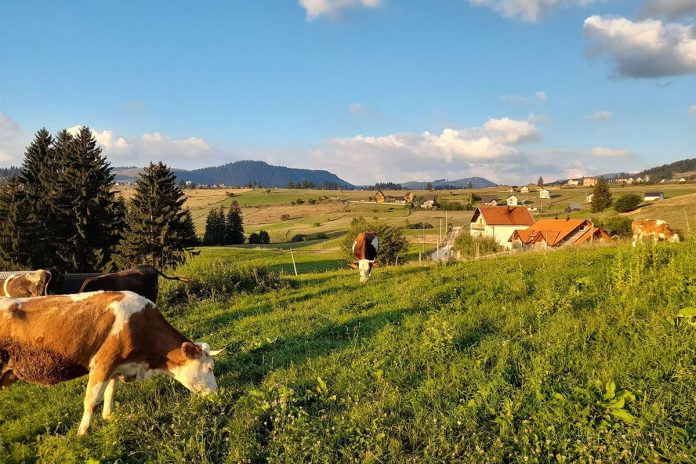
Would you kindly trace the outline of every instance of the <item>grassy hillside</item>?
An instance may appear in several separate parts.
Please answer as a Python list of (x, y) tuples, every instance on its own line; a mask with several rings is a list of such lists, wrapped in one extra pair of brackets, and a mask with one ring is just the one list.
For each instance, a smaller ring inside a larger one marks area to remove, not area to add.
[[(118, 391), (115, 417), (107, 424), (98, 418), (90, 437), (76, 438), (86, 380), (82, 379), (49, 387), (20, 384), (0, 393), (0, 462), (152, 462), (600, 462), (690, 462), (696, 453), (696, 327), (676, 314), (696, 301), (696, 248), (692, 242), (672, 245), (568, 250), (545, 254), (536, 253), (448, 266), (377, 268), (369, 285), (359, 285), (357, 274), (349, 271), (311, 272), (309, 267), (280, 290), (195, 301), (185, 306), (162, 308), (168, 318), (189, 337), (229, 348), (215, 366), (221, 390), (208, 398), (195, 398), (170, 379), (161, 377), (126, 385)], [(216, 266), (285, 265), (286, 257), (281, 251), (225, 249), (223, 254), (208, 251), (179, 272), (200, 274)], [(165, 297), (177, 289), (167, 285)]]

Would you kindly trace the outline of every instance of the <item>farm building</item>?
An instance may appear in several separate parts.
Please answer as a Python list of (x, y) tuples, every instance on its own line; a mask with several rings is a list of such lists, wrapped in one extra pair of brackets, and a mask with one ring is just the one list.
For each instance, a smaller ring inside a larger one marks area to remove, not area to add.
[(506, 202), (508, 206), (517, 206), (518, 204), (518, 199), (516, 196), (512, 195), (506, 199)]
[(664, 193), (662, 192), (646, 192), (644, 195), (644, 201), (664, 200)]
[(529, 191), (530, 191), (528, 186), (524, 186), (520, 188), (520, 193), (529, 193)]
[(481, 204), (487, 206), (496, 206), (499, 204), (499, 200), (497, 199), (496, 195), (481, 195)]
[(571, 179), (567, 181), (567, 185), (570, 186), (577, 186), (579, 185), (579, 181), (575, 179)]
[(542, 188), (539, 192), (539, 198), (542, 199), (550, 199), (550, 191), (546, 189)]
[(380, 190), (375, 193), (373, 197), (374, 202), (379, 203), (384, 203), (386, 197), (382, 191)]
[(597, 183), (597, 177), (586, 177), (584, 178), (583, 179), (583, 186), (588, 187), (595, 186)]
[(595, 194), (591, 193), (586, 195), (585, 200), (586, 203), (591, 203), (593, 199), (594, 195)]
[(565, 210), (566, 213), (578, 212), (579, 211), (582, 209), (580, 203), (569, 203), (568, 207)]
[(509, 240), (512, 233), (516, 230), (523, 230), (535, 223), (531, 214), (527, 208), (522, 206), (482, 206), (477, 208), (472, 217), (470, 224), (470, 233), (472, 237), (492, 237), (502, 246), (509, 248), (513, 245)]
[(512, 249), (538, 249), (557, 248), (570, 245), (578, 245), (598, 241), (603, 242), (612, 240), (606, 232), (594, 226), (589, 220), (583, 219), (541, 219), (528, 228), (514, 231), (509, 239)]

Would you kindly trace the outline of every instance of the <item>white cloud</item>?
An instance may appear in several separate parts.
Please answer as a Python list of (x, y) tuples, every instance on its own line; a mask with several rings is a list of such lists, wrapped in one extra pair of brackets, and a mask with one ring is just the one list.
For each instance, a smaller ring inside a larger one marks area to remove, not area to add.
[(593, 3), (598, 0), (469, 0), (470, 4), (477, 6), (482, 6), (490, 8), (505, 17), (512, 18), (518, 18), (524, 21), (531, 22), (536, 22), (556, 8), (562, 7), (583, 6)]
[(548, 101), (548, 97), (545, 92), (541, 91), (537, 91), (531, 96), (509, 95), (500, 95), (501, 100), (507, 103), (518, 103), (522, 104), (533, 103), (545, 103)]
[(348, 108), (348, 112), (354, 115), (362, 117), (376, 120), (381, 121), (384, 119), (384, 115), (381, 111), (359, 102), (349, 104)]
[(689, 112), (694, 113), (696, 113), (696, 103), (695, 105), (691, 105), (689, 108)]
[(620, 17), (612, 18), (597, 16), (591, 16), (584, 21), (584, 33), (591, 45), (590, 52), (591, 56), (606, 55), (614, 62), (617, 74), (623, 77), (646, 78), (657, 78), (667, 76), (696, 73), (696, 28), (676, 23), (664, 23), (659, 20), (650, 19), (636, 22)]
[(22, 134), (19, 125), (10, 117), (0, 113), (0, 163), (5, 164), (13, 164), (17, 165), (21, 163), (24, 150), (21, 141), (21, 136)]
[(598, 111), (594, 113), (586, 116), (585, 116), (584, 120), (593, 121), (603, 121), (611, 119), (613, 115), (612, 112), (608, 111)]
[(337, 17), (342, 9), (361, 7), (370, 8), (375, 8), (381, 5), (382, 0), (299, 0), (299, 4), (306, 10), (307, 19), (311, 21), (323, 15), (330, 17)]
[(646, 0), (640, 11), (641, 16), (645, 18), (650, 17), (663, 17), (668, 19), (687, 18), (692, 18), (696, 16), (696, 3), (692, 0)]
[(631, 154), (627, 151), (623, 150), (612, 149), (603, 147), (595, 147), (591, 152), (593, 156), (600, 158), (624, 158), (629, 156)]

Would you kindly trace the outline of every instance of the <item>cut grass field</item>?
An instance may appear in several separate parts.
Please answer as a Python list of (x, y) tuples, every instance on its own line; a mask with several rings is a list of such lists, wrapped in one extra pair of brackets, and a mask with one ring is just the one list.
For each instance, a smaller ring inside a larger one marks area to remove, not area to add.
[[(0, 462), (144, 462), (151, 463), (324, 462), (693, 462), (696, 449), (696, 327), (676, 314), (696, 300), (696, 247), (690, 242), (633, 248), (627, 246), (534, 253), (460, 264), (377, 268), (367, 286), (359, 284), (357, 272), (311, 268), (314, 254), (302, 254), (300, 277), (286, 276), (287, 285), (275, 291), (241, 293), (162, 309), (168, 319), (190, 338), (229, 348), (214, 367), (221, 389), (207, 398), (194, 397), (169, 378), (161, 377), (130, 383), (119, 390), (113, 420), (97, 420), (91, 436), (76, 437), (84, 393), (85, 378), (44, 388), (20, 383), (0, 393)], [(218, 266), (287, 266), (287, 257), (279, 249), (209, 248), (178, 272), (194, 272)], [(317, 262), (334, 260), (340, 267), (340, 254), (316, 253)], [(177, 288), (168, 283), (162, 288), (165, 296)], [(322, 247), (308, 242), (307, 251)]]

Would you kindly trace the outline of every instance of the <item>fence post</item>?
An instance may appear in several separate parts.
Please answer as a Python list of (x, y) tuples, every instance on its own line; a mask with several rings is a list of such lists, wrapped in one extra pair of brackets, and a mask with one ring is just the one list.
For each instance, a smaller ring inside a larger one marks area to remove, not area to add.
[(292, 248), (290, 249), (292, 262), (294, 270), (295, 276), (298, 276), (298, 274), (294, 257), (293, 249)]

